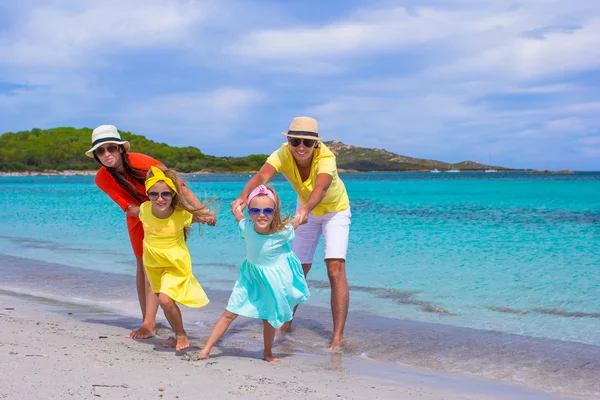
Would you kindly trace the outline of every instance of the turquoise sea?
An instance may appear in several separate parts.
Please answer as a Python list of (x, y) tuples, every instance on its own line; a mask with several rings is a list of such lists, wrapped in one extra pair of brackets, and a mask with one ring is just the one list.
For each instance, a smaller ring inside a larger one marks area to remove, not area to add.
[[(353, 215), (347, 269), (351, 290), (351, 313), (347, 324), (348, 355), (509, 381), (551, 391), (600, 397), (600, 278), (600, 173), (577, 173), (570, 175), (535, 175), (522, 173), (398, 174), (371, 174), (342, 175), (349, 193)], [(139, 314), (134, 286), (135, 263), (126, 231), (124, 215), (116, 205), (93, 184), (93, 177), (2, 177), (0, 187), (0, 290), (106, 308), (134, 318)], [(195, 274), (213, 300), (204, 310), (185, 311), (185, 322), (199, 339), (204, 338), (232, 288), (245, 250), (228, 207), (250, 176), (246, 175), (201, 175), (185, 177), (192, 190), (203, 197), (217, 196), (220, 207), (218, 227), (203, 227), (201, 237), (196, 227), (189, 242)], [(331, 328), (328, 283), (320, 246), (308, 281), (313, 297), (299, 311), (295, 330), (280, 346), (303, 352), (323, 351)], [(288, 211), (292, 211), (296, 198), (286, 181), (279, 179), (274, 182)], [(259, 326), (249, 323), (239, 334), (259, 332)]]

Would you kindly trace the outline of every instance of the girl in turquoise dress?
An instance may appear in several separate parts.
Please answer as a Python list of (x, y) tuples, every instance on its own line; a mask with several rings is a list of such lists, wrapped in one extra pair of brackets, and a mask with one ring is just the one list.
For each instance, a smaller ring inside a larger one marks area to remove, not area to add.
[(296, 219), (289, 221), (289, 217), (282, 220), (280, 210), (280, 201), (276, 193), (272, 188), (261, 185), (251, 192), (247, 199), (249, 218), (245, 218), (240, 206), (233, 211), (239, 226), (240, 234), (246, 241), (247, 256), (240, 268), (240, 277), (236, 282), (225, 311), (217, 322), (205, 345), (198, 355), (200, 359), (208, 359), (212, 348), (227, 330), (234, 319), (239, 315), (263, 320), (264, 336), (264, 348), (263, 359), (269, 362), (280, 361), (272, 355), (272, 346), (276, 330), (286, 322), (292, 320), (294, 307), (308, 299), (310, 295), (299, 258), (290, 250), (298, 224)]

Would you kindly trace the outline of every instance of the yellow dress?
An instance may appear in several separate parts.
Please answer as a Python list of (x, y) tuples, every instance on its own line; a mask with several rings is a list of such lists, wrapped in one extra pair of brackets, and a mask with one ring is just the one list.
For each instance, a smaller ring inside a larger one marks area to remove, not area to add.
[(205, 306), (209, 301), (205, 292), (192, 273), (191, 257), (184, 238), (184, 228), (192, 223), (193, 215), (184, 210), (175, 210), (169, 218), (161, 219), (153, 215), (151, 202), (145, 202), (141, 204), (139, 217), (144, 229), (143, 252), (143, 261), (150, 284), (154, 293), (163, 293), (179, 303), (187, 306), (196, 308)]

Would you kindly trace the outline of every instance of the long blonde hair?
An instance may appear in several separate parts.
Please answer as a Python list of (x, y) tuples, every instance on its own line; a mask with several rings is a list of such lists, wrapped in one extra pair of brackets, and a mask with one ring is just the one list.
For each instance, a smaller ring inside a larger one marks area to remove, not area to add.
[[(281, 204), (280, 199), (276, 191), (272, 186), (268, 185), (266, 188), (272, 192), (275, 198), (275, 211), (273, 215), (273, 218), (270, 225), (270, 234), (275, 233), (283, 230), (290, 221), (290, 216), (289, 212), (283, 219), (281, 213)], [(259, 194), (254, 197), (268, 196), (266, 194)]]
[[(173, 195), (171, 205), (175, 210), (184, 210), (190, 213), (199, 220), (200, 223), (206, 223), (210, 218), (215, 216), (215, 211), (207, 209), (207, 207), (214, 203), (217, 197), (213, 197), (201, 203), (200, 207), (193, 207), (185, 198), (185, 197), (174, 192)], [(180, 188), (182, 181), (176, 171), (167, 168), (157, 167), (162, 170), (165, 176), (173, 181), (175, 187)], [(192, 231), (192, 227), (184, 227), (184, 236), (186, 240)], [(146, 180), (154, 175), (149, 169)], [(202, 231), (200, 227), (199, 231), (202, 236)]]

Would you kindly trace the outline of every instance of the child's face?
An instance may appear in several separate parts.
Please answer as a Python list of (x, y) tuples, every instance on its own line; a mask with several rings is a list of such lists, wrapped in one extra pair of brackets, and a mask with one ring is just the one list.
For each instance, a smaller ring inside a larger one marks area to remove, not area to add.
[(263, 195), (252, 198), (248, 207), (248, 212), (255, 225), (256, 226), (262, 229), (268, 229), (272, 222), (275, 210), (275, 202), (268, 197)]
[(161, 210), (167, 209), (172, 203), (173, 193), (172, 189), (164, 182), (160, 181), (151, 187), (150, 187), (147, 193), (150, 200), (154, 206)]

